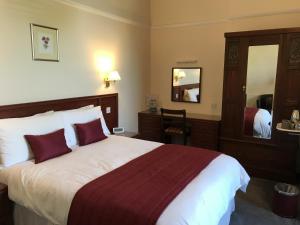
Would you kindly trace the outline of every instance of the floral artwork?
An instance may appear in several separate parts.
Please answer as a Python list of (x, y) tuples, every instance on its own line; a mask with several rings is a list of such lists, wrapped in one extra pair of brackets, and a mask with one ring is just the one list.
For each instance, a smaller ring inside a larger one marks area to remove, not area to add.
[(32, 46), (33, 60), (46, 61), (59, 61), (58, 40), (58, 29), (39, 25), (33, 24), (31, 24)]
[(42, 39), (43, 45), (46, 50), (49, 46), (48, 43), (49, 45), (50, 39), (51, 38), (43, 36)]

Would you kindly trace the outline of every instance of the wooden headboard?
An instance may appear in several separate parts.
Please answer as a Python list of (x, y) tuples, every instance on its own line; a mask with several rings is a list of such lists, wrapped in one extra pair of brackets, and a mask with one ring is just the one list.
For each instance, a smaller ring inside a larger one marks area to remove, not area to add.
[[(57, 111), (73, 109), (89, 105), (101, 106), (105, 120), (109, 129), (112, 130), (112, 128), (118, 126), (118, 95), (117, 93), (111, 94), (92, 96), (63, 99), (45, 101), (19, 104), (0, 106), (0, 119), (9, 118), (14, 118), (31, 116), (35, 114), (44, 112), (52, 110)], [(111, 107), (111, 111), (108, 115), (106, 112), (106, 107)]]
[[(179, 102), (183, 102), (184, 100), (183, 98), (184, 94), (184, 90), (187, 90), (195, 88), (199, 88), (199, 83), (195, 83), (197, 84), (190, 84), (177, 86), (173, 86), (172, 96), (172, 100), (179, 101)], [(200, 88), (199, 90), (199, 95), (197, 97), (198, 101), (200, 101)], [(177, 95), (177, 99), (176, 97)]]

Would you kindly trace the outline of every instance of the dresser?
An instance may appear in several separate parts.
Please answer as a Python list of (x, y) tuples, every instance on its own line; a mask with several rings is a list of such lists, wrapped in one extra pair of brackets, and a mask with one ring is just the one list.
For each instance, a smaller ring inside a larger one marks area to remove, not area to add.
[[(218, 141), (220, 122), (220, 117), (216, 116), (213, 116), (198, 114), (187, 113), (187, 125), (190, 126), (191, 131), (190, 140), (190, 145), (192, 146), (210, 149), (217, 150), (219, 145)], [(143, 111), (138, 113), (138, 122), (139, 138), (141, 139), (153, 141), (161, 142), (161, 117), (160, 113), (152, 113), (148, 111)], [(176, 119), (176, 117), (173, 118)]]

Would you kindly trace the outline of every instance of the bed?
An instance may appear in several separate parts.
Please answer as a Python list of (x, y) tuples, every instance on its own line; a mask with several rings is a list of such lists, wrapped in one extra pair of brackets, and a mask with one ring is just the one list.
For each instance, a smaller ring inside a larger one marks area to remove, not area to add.
[(251, 136), (262, 138), (270, 139), (271, 137), (272, 123), (272, 116), (270, 112), (265, 109), (251, 107), (247, 107), (245, 108), (245, 112), (244, 119), (245, 117), (244, 126), (244, 130), (246, 135)]
[[(106, 134), (107, 138), (101, 141), (79, 147), (75, 144), (70, 153), (36, 164), (29, 154), (27, 159), (2, 168), (0, 172), (0, 182), (8, 185), (9, 197), (15, 203), (14, 218), (16, 225), (64, 225), (68, 223), (68, 214), (74, 197), (80, 188), (93, 180), (119, 168), (128, 163), (151, 152), (163, 145), (161, 143), (146, 141)], [(230, 216), (234, 209), (234, 198), (237, 190), (245, 191), (250, 178), (244, 169), (234, 158), (220, 154), (207, 165), (168, 205), (156, 221), (156, 225), (202, 225), (229, 225)], [(42, 112), (40, 108), (43, 104), (43, 110), (58, 109), (66, 109), (61, 105), (68, 105), (67, 102), (72, 102), (73, 107), (68, 106), (67, 109), (80, 107), (87, 104), (100, 105), (107, 107), (112, 107), (113, 114), (109, 115), (103, 114), (103, 119), (109, 121), (106, 126), (111, 129), (118, 113), (116, 104), (118, 96), (106, 96), (110, 99), (99, 96), (88, 102), (83, 99), (69, 101), (65, 100), (46, 104), (39, 103), (35, 107), (26, 105), (10, 107), (9, 109), (21, 107), (25, 108), (32, 113)], [(0, 115), (4, 110), (0, 108)]]

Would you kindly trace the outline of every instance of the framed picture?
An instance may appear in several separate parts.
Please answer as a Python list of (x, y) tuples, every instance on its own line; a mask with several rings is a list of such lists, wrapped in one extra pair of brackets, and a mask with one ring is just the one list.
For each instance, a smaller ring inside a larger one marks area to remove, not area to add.
[(44, 61), (52, 61), (57, 62), (59, 61), (59, 57), (58, 36), (58, 30), (59, 29), (50, 27), (34, 24), (30, 24), (31, 28), (32, 53), (33, 60)]

